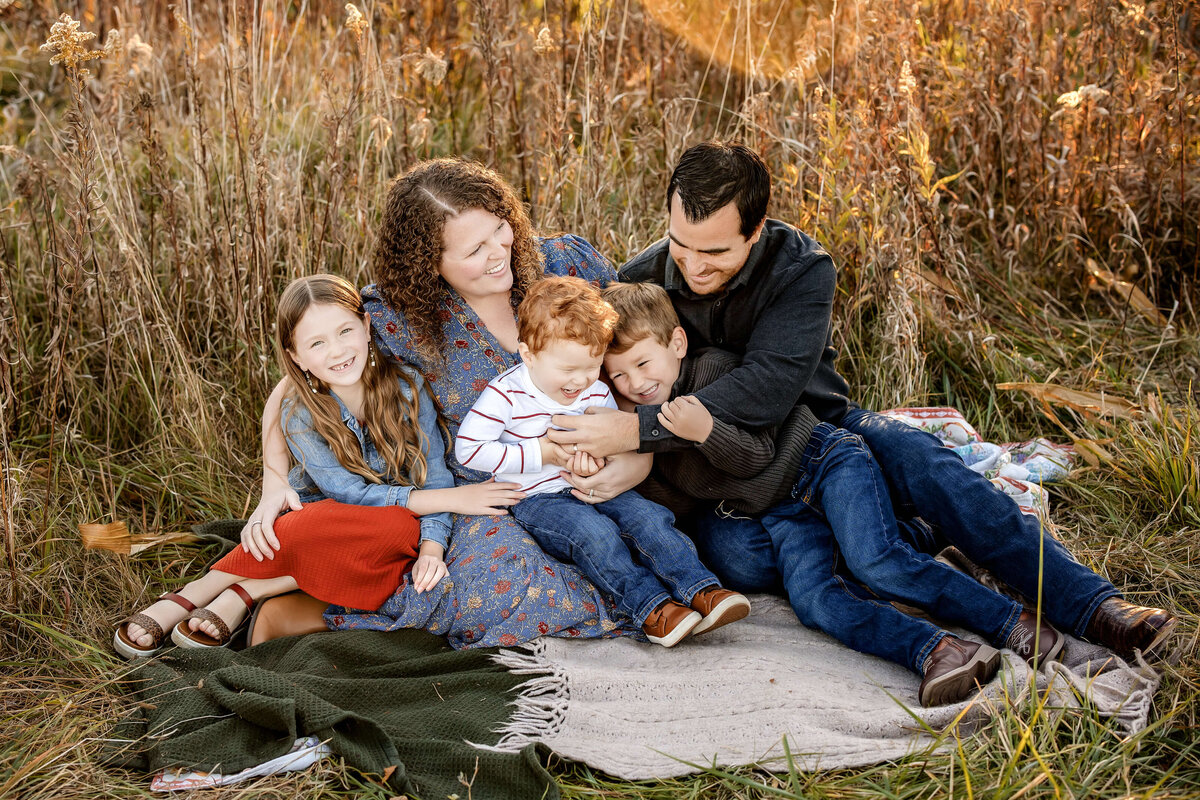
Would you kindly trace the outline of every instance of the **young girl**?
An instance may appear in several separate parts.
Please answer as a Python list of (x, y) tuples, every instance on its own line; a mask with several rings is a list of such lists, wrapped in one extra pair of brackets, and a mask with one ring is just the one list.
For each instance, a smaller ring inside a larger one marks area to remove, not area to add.
[(241, 547), (219, 560), (209, 573), (123, 622), (114, 635), (114, 648), (126, 658), (148, 657), (162, 649), (168, 627), (173, 641), (183, 647), (225, 646), (258, 600), (299, 589), (327, 603), (360, 609), (374, 609), (385, 603), (408, 572), (418, 594), (432, 589), (448, 574), (443, 559), (450, 533), (450, 514), (498, 514), (502, 496), (515, 490), (515, 484), (485, 483), (456, 487), (445, 463), (445, 446), (434, 403), (419, 374), (377, 355), (359, 293), (351, 283), (332, 275), (317, 275), (292, 281), (280, 298), (277, 320), (279, 358), (289, 384), (282, 411), (287, 444), (297, 462), (288, 479), (306, 505), (279, 519), (274, 527), (282, 545), (272, 558), (258, 562)]

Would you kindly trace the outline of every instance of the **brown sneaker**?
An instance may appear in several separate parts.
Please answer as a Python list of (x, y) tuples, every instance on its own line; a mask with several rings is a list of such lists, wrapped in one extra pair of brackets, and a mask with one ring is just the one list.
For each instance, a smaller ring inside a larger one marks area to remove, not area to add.
[(1026, 609), (1022, 611), (1016, 624), (1005, 642), (1005, 646), (1024, 659), (1032, 669), (1038, 670), (1041, 665), (1057, 659), (1063, 648), (1065, 637), (1046, 622), (1042, 621), (1039, 626), (1035, 613)]
[(716, 586), (711, 586), (700, 591), (693, 597), (691, 608), (704, 616), (692, 631), (693, 636), (715, 629), (746, 617), (751, 607), (747, 598), (742, 594)]
[(654, 609), (643, 624), (643, 629), (649, 641), (666, 647), (672, 647), (687, 636), (701, 620), (700, 614), (679, 603), (667, 600)]
[(987, 645), (966, 641), (952, 635), (946, 635), (938, 644), (927, 660), (918, 695), (922, 707), (930, 707), (963, 701), (978, 687), (991, 680), (997, 672), (1000, 661), (1000, 652)]
[(1112, 597), (1102, 602), (1093, 614), (1087, 625), (1085, 638), (1108, 647), (1124, 658), (1132, 658), (1134, 650), (1140, 650), (1146, 659), (1159, 652), (1172, 633), (1178, 622), (1177, 618), (1163, 609), (1139, 606), (1117, 597)]

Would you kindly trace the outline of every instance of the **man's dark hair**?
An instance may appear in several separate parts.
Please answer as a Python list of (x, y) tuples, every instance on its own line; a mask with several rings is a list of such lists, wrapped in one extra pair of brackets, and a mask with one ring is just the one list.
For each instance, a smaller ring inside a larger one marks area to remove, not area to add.
[(686, 219), (691, 223), (701, 222), (731, 202), (735, 202), (741, 219), (741, 234), (748, 239), (765, 217), (771, 190), (771, 179), (766, 165), (759, 155), (744, 145), (717, 141), (710, 141), (693, 146), (684, 152), (672, 174), (667, 191), (668, 212), (672, 196), (678, 193)]

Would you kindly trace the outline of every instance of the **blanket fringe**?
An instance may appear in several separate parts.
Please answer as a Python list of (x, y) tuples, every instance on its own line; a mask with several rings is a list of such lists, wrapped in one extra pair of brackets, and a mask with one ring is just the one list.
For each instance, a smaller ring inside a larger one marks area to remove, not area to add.
[(546, 660), (544, 644), (536, 640), (522, 647), (526, 652), (509, 649), (500, 651), (492, 658), (495, 663), (514, 673), (535, 675), (515, 688), (518, 693), (509, 722), (495, 731), (502, 735), (495, 745), (470, 744), (480, 749), (495, 752), (518, 752), (531, 743), (544, 742), (555, 737), (562, 729), (570, 698), (569, 685), (565, 671)]

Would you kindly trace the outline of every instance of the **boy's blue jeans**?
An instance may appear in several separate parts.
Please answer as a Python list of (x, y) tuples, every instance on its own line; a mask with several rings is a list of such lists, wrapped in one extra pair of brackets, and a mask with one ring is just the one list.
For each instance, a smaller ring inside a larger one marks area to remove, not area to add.
[(1095, 609), (1107, 598), (1121, 595), (1111, 583), (1081, 563), (1043, 527), (1036, 517), (1021, 513), (1016, 504), (981, 475), (967, 468), (961, 459), (935, 437), (906, 424), (869, 411), (854, 408), (843, 417), (840, 426), (862, 437), (881, 468), (898, 518), (919, 517), (933, 527), (935, 535), (916, 547), (933, 553), (950, 544), (1030, 600), (1041, 597), (1044, 617), (1058, 629), (1082, 638)]
[(719, 584), (716, 576), (701, 563), (691, 539), (673, 527), (674, 517), (671, 511), (644, 498), (634, 491), (627, 491), (607, 501), (589, 505), (564, 492), (531, 495), (512, 507), (512, 514), (548, 554), (563, 561), (572, 562), (605, 594), (613, 597), (618, 607), (641, 625), (661, 602), (672, 598), (688, 606), (698, 591)]

